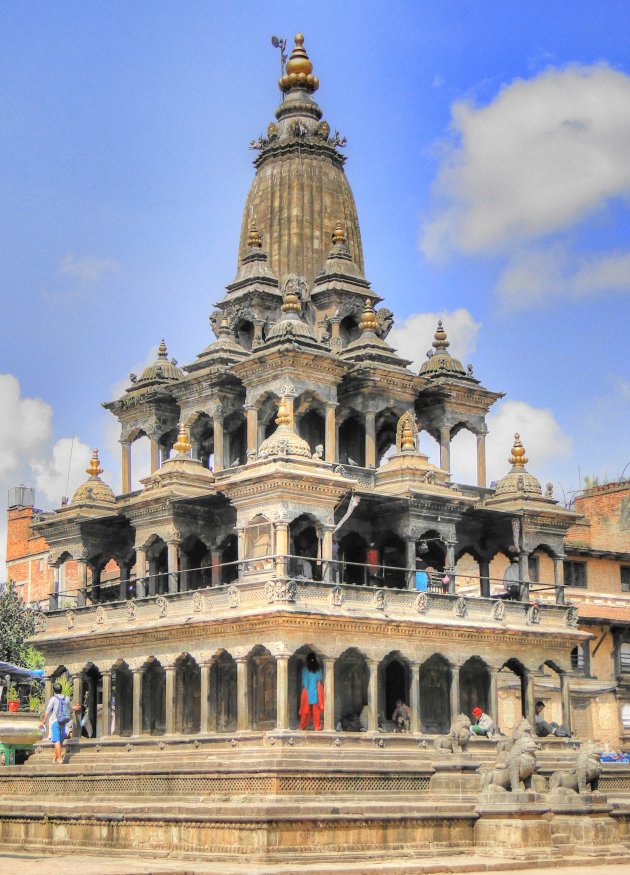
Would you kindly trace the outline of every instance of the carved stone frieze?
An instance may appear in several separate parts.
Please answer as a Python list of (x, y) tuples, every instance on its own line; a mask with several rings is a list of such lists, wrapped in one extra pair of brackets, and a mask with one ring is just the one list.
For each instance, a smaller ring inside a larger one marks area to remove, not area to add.
[(228, 601), (230, 609), (237, 609), (240, 604), (240, 592), (237, 586), (231, 585), (228, 589)]
[(136, 603), (132, 600), (127, 601), (125, 606), (126, 614), (126, 618), (128, 622), (132, 622), (136, 621), (137, 617)]
[(503, 622), (505, 615), (505, 605), (502, 600), (498, 600), (494, 602), (492, 610), (492, 615), (494, 619), (499, 622)]
[(336, 586), (331, 589), (330, 594), (330, 603), (332, 607), (339, 607), (343, 604), (344, 598), (344, 593), (342, 587)]

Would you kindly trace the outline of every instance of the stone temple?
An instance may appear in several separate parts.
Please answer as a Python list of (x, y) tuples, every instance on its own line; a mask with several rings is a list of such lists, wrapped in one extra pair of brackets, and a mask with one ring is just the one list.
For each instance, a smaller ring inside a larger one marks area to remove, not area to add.
[[(68, 673), (90, 717), (88, 736), (69, 742), (66, 766), (54, 768), (44, 747), (22, 765), (1, 773), (0, 843), (127, 849), (149, 842), (152, 852), (284, 860), (315, 841), (319, 855), (404, 854), (412, 860), (427, 854), (479, 852), (536, 860), (571, 855), (624, 854), (630, 836), (628, 795), (603, 773), (604, 796), (587, 776), (596, 758), (585, 737), (532, 739), (535, 701), (544, 694), (549, 718), (571, 730), (572, 654), (591, 636), (577, 627), (577, 610), (564, 599), (564, 535), (578, 517), (558, 504), (532, 474), (518, 434), (503, 479), (489, 489), (485, 469), (486, 414), (502, 393), (487, 388), (450, 353), (446, 325), (437, 324), (432, 352), (416, 374), (386, 340), (394, 319), (365, 276), (360, 227), (341, 148), (314, 97), (319, 84), (299, 34), (279, 84), (282, 100), (264, 136), (254, 142), (256, 171), (244, 208), (236, 274), (210, 318), (216, 338), (183, 368), (170, 359), (163, 341), (156, 362), (132, 379), (123, 396), (105, 405), (121, 424), (123, 494), (116, 496), (103, 480), (96, 450), (86, 481), (63, 508), (36, 516), (32, 529), (49, 543), (56, 578), (48, 612), (37, 614), (36, 646), (44, 652), (50, 676)], [(303, 670), (309, 653), (317, 657), (324, 700), (322, 730), (299, 728)], [(477, 484), (456, 484), (450, 474), (450, 441), (463, 428), (477, 437)], [(491, 714), (505, 737), (467, 739), (465, 719), (476, 705)], [(134, 443), (150, 440), (152, 472), (131, 492)], [(421, 430), (440, 443), (439, 468), (418, 450)], [(63, 588), (63, 566), (75, 561), (78, 583), (69, 608)], [(411, 708), (407, 732), (396, 732), (391, 719), (399, 698)], [(552, 772), (577, 775), (576, 789), (555, 787)], [(532, 575), (532, 555), (545, 555), (545, 573)]]

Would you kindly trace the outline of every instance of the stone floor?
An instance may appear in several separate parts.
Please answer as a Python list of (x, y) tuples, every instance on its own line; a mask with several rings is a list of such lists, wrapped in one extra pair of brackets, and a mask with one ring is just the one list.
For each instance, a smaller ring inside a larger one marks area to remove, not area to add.
[(234, 863), (168, 859), (162, 858), (153, 860), (143, 857), (126, 855), (104, 858), (79, 853), (39, 854), (4, 852), (0, 850), (0, 875), (18, 872), (22, 875), (38, 875), (55, 870), (70, 875), (375, 875), (380, 872), (384, 875), (459, 875), (480, 875), (491, 872), (519, 872), (523, 875), (535, 875), (559, 869), (567, 875), (630, 875), (630, 860), (612, 857), (605, 862), (599, 860), (589, 863), (583, 858), (574, 858), (535, 865), (521, 861), (474, 856), (423, 859), (380, 857), (342, 862), (318, 861), (313, 857), (301, 858), (299, 863), (263, 864), (240, 861)]

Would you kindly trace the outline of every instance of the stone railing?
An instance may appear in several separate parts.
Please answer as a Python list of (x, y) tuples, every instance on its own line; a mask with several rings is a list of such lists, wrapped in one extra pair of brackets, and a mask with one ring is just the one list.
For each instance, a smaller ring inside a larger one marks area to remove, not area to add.
[(37, 614), (35, 640), (48, 640), (139, 628), (150, 628), (200, 620), (228, 619), (278, 611), (311, 613), (326, 616), (379, 619), (423, 625), (461, 625), (502, 630), (520, 630), (533, 629), (548, 633), (574, 631), (577, 624), (577, 610), (571, 606), (526, 603), (444, 593), (424, 592), (328, 583), (292, 578), (273, 577), (268, 574), (234, 584), (142, 598)]

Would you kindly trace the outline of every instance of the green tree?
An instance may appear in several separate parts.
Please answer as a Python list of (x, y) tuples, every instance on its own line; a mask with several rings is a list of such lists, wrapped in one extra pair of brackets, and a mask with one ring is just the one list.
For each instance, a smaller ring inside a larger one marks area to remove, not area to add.
[(29, 649), (25, 645), (25, 641), (34, 634), (34, 617), (32, 612), (19, 596), (14, 583), (10, 581), (0, 588), (0, 661), (25, 666), (29, 657)]

